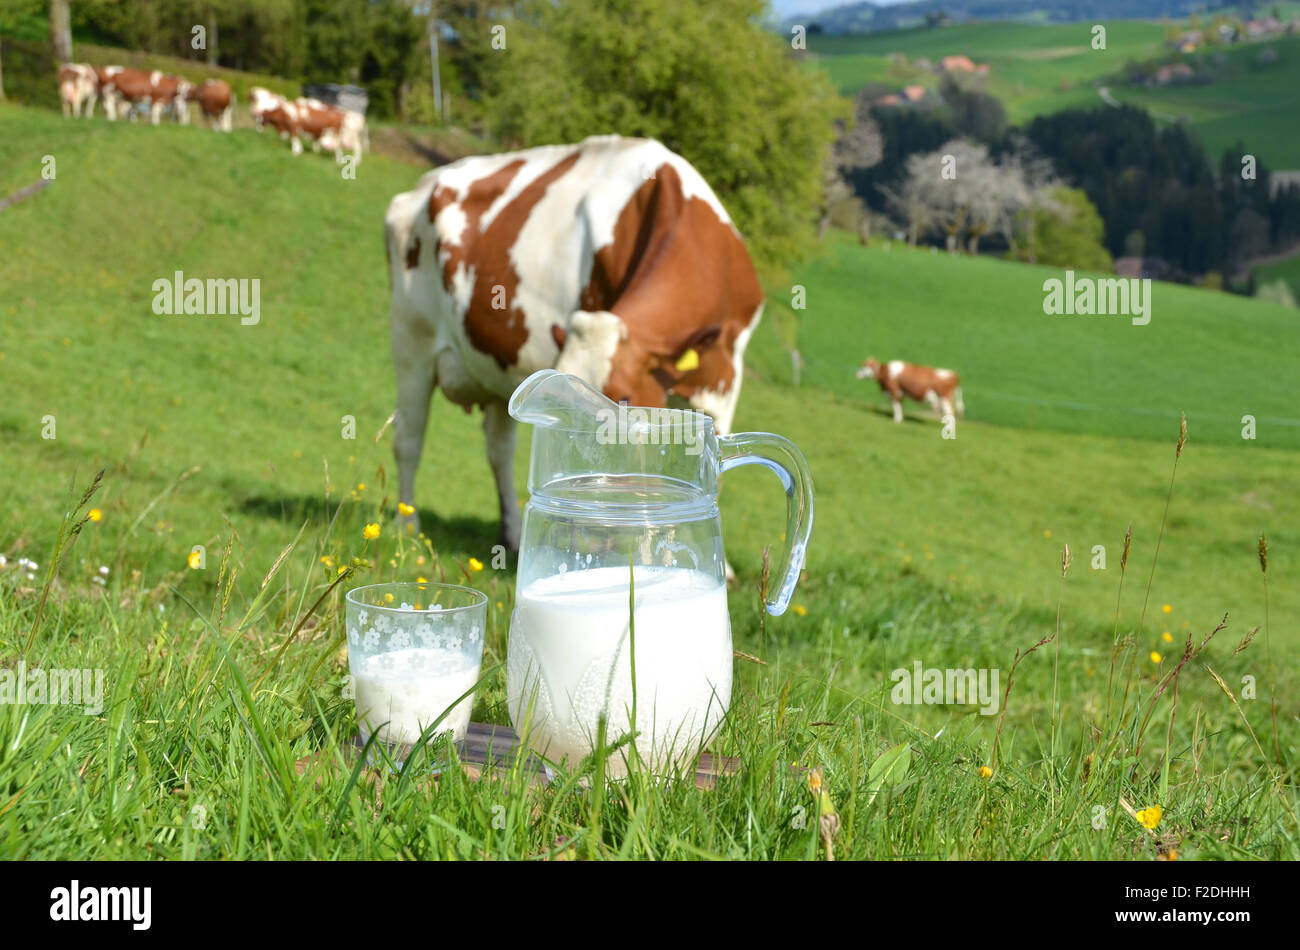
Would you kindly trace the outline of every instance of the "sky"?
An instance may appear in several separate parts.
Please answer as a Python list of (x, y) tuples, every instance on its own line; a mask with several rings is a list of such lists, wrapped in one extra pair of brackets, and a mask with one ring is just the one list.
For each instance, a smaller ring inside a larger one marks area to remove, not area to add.
[[(857, 0), (768, 0), (769, 5), (775, 12), (778, 19), (783, 19), (788, 16), (803, 13), (816, 13), (837, 6), (841, 6)], [(876, 5), (882, 6), (891, 5), (898, 2), (905, 2), (905, 0), (875, 0)]]

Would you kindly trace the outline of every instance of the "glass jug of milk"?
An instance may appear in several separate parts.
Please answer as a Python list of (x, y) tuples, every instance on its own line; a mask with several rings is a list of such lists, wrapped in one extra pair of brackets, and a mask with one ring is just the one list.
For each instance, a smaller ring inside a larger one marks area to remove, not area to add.
[(625, 776), (632, 742), (641, 761), (657, 772), (688, 765), (718, 731), (731, 698), (733, 656), (726, 593), (726, 568), (717, 498), (719, 473), (743, 464), (760, 463), (780, 476), (787, 496), (785, 547), (772, 561), (773, 585), (765, 608), (775, 617), (785, 612), (802, 568), (813, 519), (812, 481), (805, 458), (794, 444), (776, 434), (756, 433), (716, 436), (711, 417), (687, 410), (627, 407), (613, 402), (578, 377), (544, 369), (527, 378), (513, 394), (508, 410), (514, 419), (533, 425), (528, 501), (523, 516), (516, 599), (507, 648), (507, 701), (514, 728), (544, 758), (574, 766), (596, 746), (600, 718), (605, 718), (607, 745), (629, 738), (607, 761), (607, 775)]

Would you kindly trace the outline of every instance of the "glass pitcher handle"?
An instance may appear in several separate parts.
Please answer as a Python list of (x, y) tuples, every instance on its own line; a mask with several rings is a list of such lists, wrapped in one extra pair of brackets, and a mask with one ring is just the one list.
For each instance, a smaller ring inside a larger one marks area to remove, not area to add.
[(766, 607), (771, 616), (780, 616), (787, 609), (804, 564), (808, 540), (812, 531), (814, 504), (812, 479), (806, 458), (796, 445), (784, 437), (769, 433), (749, 432), (718, 437), (721, 454), (721, 470), (725, 472), (740, 465), (757, 463), (769, 468), (780, 477), (787, 496), (787, 522), (785, 551), (772, 565), (773, 576), (779, 580), (774, 591), (769, 591)]

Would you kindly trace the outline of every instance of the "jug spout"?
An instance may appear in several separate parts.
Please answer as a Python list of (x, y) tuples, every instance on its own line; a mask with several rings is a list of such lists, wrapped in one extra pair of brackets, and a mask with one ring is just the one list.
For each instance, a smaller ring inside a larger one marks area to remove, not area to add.
[(508, 404), (509, 415), (518, 421), (541, 427), (596, 431), (603, 414), (615, 409), (617, 405), (579, 377), (549, 369), (542, 369), (532, 374), (517, 387)]

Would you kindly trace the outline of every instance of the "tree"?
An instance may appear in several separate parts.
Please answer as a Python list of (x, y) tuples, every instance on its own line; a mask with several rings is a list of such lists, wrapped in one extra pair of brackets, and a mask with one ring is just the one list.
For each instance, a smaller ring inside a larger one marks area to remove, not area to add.
[(72, 57), (71, 22), (68, 0), (49, 0), (48, 14), (50, 37), (55, 59), (59, 64), (71, 61)]
[(991, 144), (1000, 141), (1007, 128), (1007, 114), (1000, 100), (979, 88), (981, 81), (977, 76), (961, 82), (954, 73), (947, 73), (940, 82), (940, 95), (951, 111), (953, 128), (957, 133)]
[(1114, 267), (1113, 260), (1103, 243), (1104, 226), (1100, 215), (1082, 190), (1061, 186), (1053, 189), (1050, 194), (1051, 205), (1043, 204), (1028, 212), (1033, 220), (1033, 252), (1038, 263), (1058, 267), (1089, 271), (1112, 272)]
[(908, 244), (915, 246), (920, 236), (930, 225), (933, 213), (932, 207), (922, 175), (914, 174), (912, 164), (922, 158), (915, 155), (908, 158), (908, 173), (897, 188), (884, 185), (877, 186), (886, 199), (886, 207), (894, 217), (906, 224)]
[[(854, 114), (851, 119), (835, 123), (840, 135), (834, 144), (823, 174), (823, 209), (818, 230), (819, 238), (824, 235), (836, 207), (851, 202), (855, 204), (859, 215), (865, 215), (865, 209), (860, 199), (856, 198), (850, 179), (853, 174), (867, 170), (879, 163), (883, 155), (883, 140), (880, 129), (871, 111), (871, 99), (863, 89), (855, 99)], [(866, 244), (869, 228), (864, 233), (860, 219), (859, 224), (860, 239)]]
[(791, 263), (809, 247), (823, 199), (823, 169), (835, 131), (833, 122), (849, 111), (822, 72), (799, 66), (782, 40), (762, 29), (762, 0), (716, 0), (704, 5), (688, 0), (577, 0), (559, 5), (545, 0), (526, 0), (502, 21), (505, 50), (489, 50), (480, 62), (487, 127), (505, 142), (524, 146), (576, 141), (597, 132), (654, 137), (690, 161), (717, 192), (760, 263)]

